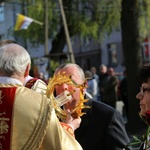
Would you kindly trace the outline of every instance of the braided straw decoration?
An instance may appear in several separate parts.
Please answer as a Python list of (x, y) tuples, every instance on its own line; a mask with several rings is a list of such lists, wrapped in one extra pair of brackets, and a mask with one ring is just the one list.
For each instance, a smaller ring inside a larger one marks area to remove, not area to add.
[(58, 85), (64, 84), (64, 83), (75, 87), (78, 88), (80, 88), (80, 100), (77, 104), (74, 110), (72, 110), (72, 117), (75, 118), (79, 116), (81, 116), (85, 113), (82, 113), (82, 109), (85, 108), (89, 108), (89, 107), (84, 105), (84, 102), (88, 101), (88, 99), (84, 99), (83, 90), (86, 86), (86, 79), (85, 81), (82, 85), (76, 84), (71, 78), (71, 74), (70, 76), (66, 76), (66, 75), (65, 71), (62, 75), (60, 75), (60, 71), (58, 74), (53, 76), (53, 77), (49, 79), (49, 82), (47, 87), (46, 96), (51, 99), (53, 105), (56, 111), (57, 116), (61, 119), (63, 120), (66, 119), (67, 115), (65, 111), (58, 106), (55, 100), (54, 93), (55, 86)]

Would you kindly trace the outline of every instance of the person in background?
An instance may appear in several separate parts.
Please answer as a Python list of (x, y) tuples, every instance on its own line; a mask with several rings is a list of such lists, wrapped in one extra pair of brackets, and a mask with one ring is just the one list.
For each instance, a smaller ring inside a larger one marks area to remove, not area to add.
[(118, 99), (117, 91), (118, 89), (118, 80), (116, 76), (115, 75), (114, 70), (111, 66), (109, 69), (108, 67), (107, 74), (108, 74), (107, 79), (106, 77), (103, 83), (104, 83), (102, 90), (103, 92), (103, 102), (114, 108), (116, 108), (116, 103)]
[(92, 74), (92, 75), (96, 80), (98, 84), (99, 82), (99, 76), (97, 75), (97, 71), (95, 67), (91, 67), (90, 70)]
[(98, 85), (96, 79), (93, 77), (91, 72), (89, 71), (85, 71), (85, 76), (88, 80), (87, 81), (87, 85), (88, 85), (87, 89), (86, 89), (88, 93), (90, 93), (93, 98), (93, 99), (98, 100)]
[(100, 97), (99, 84), (99, 77), (97, 73), (97, 71), (95, 67), (91, 67), (90, 71), (91, 71), (93, 77), (96, 79), (98, 87), (97, 85), (97, 98), (95, 98), (99, 101), (100, 101)]
[[(11, 150), (20, 149), (37, 149), (41, 150), (54, 149), (64, 150), (64, 149), (68, 150), (72, 149), (77, 150), (82, 148), (72, 135), (68, 133), (66, 129), (61, 126), (54, 109), (50, 99), (43, 95), (39, 93), (27, 88), (23, 86), (26, 78), (29, 74), (31, 64), (31, 60), (29, 55), (27, 51), (21, 46), (15, 43), (9, 43), (11, 44), (1, 45), (0, 48), (0, 89), (1, 93), (0, 106), (0, 119), (4, 125), (4, 130), (1, 130), (1, 140), (0, 145), (2, 149), (13, 149)], [(66, 120), (63, 121), (67, 124), (70, 125), (70, 129), (74, 130), (79, 127), (81, 121), (80, 117), (76, 118), (72, 118), (69, 111), (67, 111), (68, 116)]]
[(43, 72), (39, 72), (39, 74), (38, 78), (45, 82), (47, 85), (48, 83), (49, 82), (45, 79), (44, 74)]
[(125, 69), (123, 73), (124, 77), (121, 81), (119, 85), (120, 95), (121, 93), (121, 98), (123, 102), (125, 110), (125, 114), (128, 119), (128, 98), (127, 85), (127, 76), (126, 71)]
[[(84, 108), (83, 111), (85, 114), (81, 117), (82, 121), (79, 128), (75, 131), (75, 136), (79, 143), (80, 143), (84, 150), (123, 150), (123, 149), (127, 144), (130, 141), (127, 134), (122, 116), (117, 110), (101, 102), (97, 101), (93, 99), (89, 99), (88, 101), (83, 104), (91, 107), (89, 108)], [(58, 75), (59, 74), (63, 75), (64, 73), (69, 76), (72, 75), (72, 80), (77, 84), (81, 85), (85, 82), (85, 77), (84, 73), (82, 69), (79, 65), (72, 63), (68, 63), (66, 64), (61, 64), (55, 71), (54, 75)], [(58, 84), (55, 89), (56, 95), (58, 95), (66, 90), (75, 90), (75, 93), (72, 95), (73, 99), (63, 106), (65, 107), (63, 108), (73, 110), (76, 106), (77, 103), (81, 100), (80, 96), (81, 92), (83, 93), (86, 98), (86, 88), (81, 90), (80, 88), (76, 88), (71, 86), (67, 84)]]
[(100, 96), (100, 100), (103, 101), (103, 90), (102, 90), (104, 85), (104, 81), (106, 80), (104, 80), (107, 76), (107, 66), (103, 64), (101, 65), (100, 66), (99, 82), (99, 86)]

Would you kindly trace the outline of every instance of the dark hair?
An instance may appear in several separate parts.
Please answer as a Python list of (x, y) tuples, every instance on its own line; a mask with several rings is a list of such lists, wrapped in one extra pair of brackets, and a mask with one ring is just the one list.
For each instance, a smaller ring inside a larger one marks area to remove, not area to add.
[(142, 84), (144, 82), (148, 82), (148, 81), (150, 78), (150, 63), (147, 63), (143, 65), (140, 70), (140, 77)]

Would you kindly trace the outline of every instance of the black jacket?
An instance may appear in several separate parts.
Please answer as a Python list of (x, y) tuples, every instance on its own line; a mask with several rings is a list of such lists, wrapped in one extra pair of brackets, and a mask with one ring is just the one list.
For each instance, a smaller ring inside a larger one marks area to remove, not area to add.
[(115, 109), (101, 102), (96, 101), (92, 100), (90, 100), (86, 103), (92, 107), (89, 109), (85, 109), (86, 114), (81, 117), (82, 121), (80, 126), (75, 132), (75, 136), (76, 138), (83, 148), (83, 150), (121, 150), (129, 143), (129, 139), (125, 129), (124, 122), (122, 117), (120, 113)]

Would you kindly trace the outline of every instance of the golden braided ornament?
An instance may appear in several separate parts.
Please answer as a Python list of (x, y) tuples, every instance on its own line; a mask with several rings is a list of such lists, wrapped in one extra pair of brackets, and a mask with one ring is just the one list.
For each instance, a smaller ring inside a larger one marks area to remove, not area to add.
[[(80, 99), (75, 108), (71, 112), (71, 114), (73, 118), (78, 118), (76, 117), (81, 116), (86, 113), (83, 113), (82, 110), (84, 108), (88, 108), (90, 107), (83, 105), (85, 104), (83, 103), (88, 101), (88, 99), (84, 99), (83, 89), (86, 88), (86, 79), (85, 81), (82, 85), (76, 84), (71, 78), (71, 74), (70, 76), (66, 76), (66, 75), (65, 71), (63, 74), (57, 73), (59, 74), (55, 75), (51, 78), (49, 80), (46, 93), (46, 96), (51, 99), (53, 105), (55, 109), (56, 113), (59, 118), (63, 120), (66, 119), (67, 115), (65, 111), (57, 105), (56, 99), (54, 95), (55, 86), (58, 85), (64, 84), (64, 83), (77, 88), (80, 88)], [(72, 93), (74, 92), (73, 90)]]

